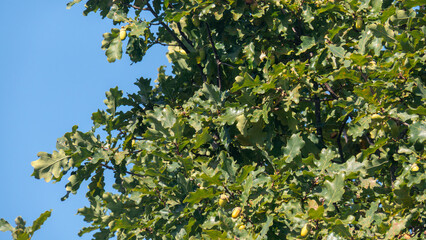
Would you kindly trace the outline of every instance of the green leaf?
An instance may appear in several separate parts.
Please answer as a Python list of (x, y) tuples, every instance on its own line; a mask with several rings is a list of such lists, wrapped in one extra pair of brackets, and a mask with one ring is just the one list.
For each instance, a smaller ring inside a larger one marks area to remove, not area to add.
[(243, 52), (245, 55), (245, 57), (250, 65), (252, 64), (254, 58), (255, 52), (255, 46), (253, 42), (251, 42), (243, 48)]
[(237, 123), (236, 126), (238, 130), (239, 130), (242, 135), (246, 135), (246, 131), (245, 131), (247, 123), (248, 122), (246, 116), (243, 114), (242, 114), (237, 117), (236, 118)]
[[(349, 124), (349, 125), (347, 133), (349, 136), (353, 136), (355, 138), (360, 137), (364, 134), (364, 130), (369, 128), (371, 122), (371, 118), (366, 116), (360, 116), (356, 118)], [(364, 93), (370, 90), (367, 89), (366, 91), (362, 91), (360, 92)]]
[(147, 29), (149, 29), (149, 23), (145, 21), (141, 21), (143, 22), (137, 22), (133, 24), (131, 28), (131, 33), (130, 31), (129, 36), (136, 36), (134, 37), (144, 36)]
[(329, 206), (334, 203), (340, 201), (342, 197), (345, 192), (344, 187), (344, 183), (345, 177), (344, 173), (340, 173), (336, 175), (333, 181), (331, 182), (328, 180), (325, 181), (324, 184), (325, 187), (321, 193), (321, 194), (325, 199), (325, 203), (328, 207)]
[(370, 44), (368, 46), (370, 50), (371, 48), (374, 52), (375, 57), (376, 56), (380, 56), (382, 49), (383, 49), (382, 38), (378, 38), (374, 37)]
[(407, 8), (412, 8), (414, 7), (426, 5), (426, 0), (407, 0), (403, 2), (404, 6)]
[(267, 218), (266, 222), (263, 224), (262, 229), (260, 233), (256, 239), (257, 240), (265, 239), (265, 238), (267, 234), (269, 229), (273, 224), (274, 217), (272, 215), (268, 215)]
[(289, 163), (294, 160), (297, 156), (299, 156), (303, 147), (305, 143), (303, 139), (300, 135), (301, 134), (293, 134), (290, 138), (285, 148), (284, 149), (284, 156), (286, 156), (286, 162)]
[(231, 179), (232, 182), (235, 178), (236, 172), (238, 168), (236, 164), (232, 158), (228, 157), (226, 153), (223, 151), (221, 151), (219, 155), (219, 157), (222, 163), (222, 169), (226, 176)]
[(0, 231), (4, 232), (9, 231), (13, 231), (14, 229), (5, 219), (1, 218), (0, 221)]
[(217, 230), (203, 230), (203, 234), (204, 233), (212, 239), (220, 239), (227, 240), (230, 238), (227, 238), (227, 234), (226, 232), (222, 232)]
[(362, 161), (368, 157), (372, 154), (376, 152), (378, 149), (382, 147), (386, 144), (387, 144), (388, 140), (387, 138), (380, 138), (373, 145), (368, 148), (364, 150), (362, 150), (361, 161)]
[(333, 232), (334, 232), (343, 237), (346, 239), (353, 237), (351, 236), (353, 235), (349, 232), (348, 227), (345, 223), (344, 225), (341, 220), (336, 220), (336, 221), (333, 225)]
[(185, 203), (187, 202), (191, 204), (195, 204), (200, 202), (202, 200), (208, 198), (212, 198), (217, 195), (212, 187), (207, 189), (196, 189), (198, 190), (194, 192), (190, 192), (188, 196), (185, 198), (183, 202)]
[(415, 143), (417, 142), (422, 143), (425, 141), (426, 137), (426, 123), (424, 122), (417, 122), (409, 126), (409, 138), (410, 142)]
[(395, 14), (395, 6), (392, 6), (388, 8), (384, 11), (383, 12), (381, 17), (381, 21), (383, 24), (386, 20), (390, 19), (388, 18)]
[(244, 189), (241, 195), (241, 201), (244, 206), (246, 204), (250, 194), (251, 189), (253, 186), (253, 175), (249, 175), (247, 179), (246, 177), (245, 184), (243, 185), (243, 189)]
[(350, 58), (354, 63), (355, 64), (359, 66), (363, 66), (367, 64), (369, 61), (369, 60), (365, 55), (357, 54), (351, 54)]
[(121, 59), (123, 50), (122, 49), (122, 41), (118, 38), (114, 38), (110, 43), (108, 48), (106, 50), (105, 54), (107, 57), (108, 62), (115, 62), (118, 58), (119, 60)]
[[(371, 32), (367, 31), (363, 31), (361, 37), (361, 38), (358, 45), (359, 49), (359, 53), (363, 55), (364, 54), (366, 53), (366, 49), (368, 41), (370, 40), (372, 36)], [(357, 64), (362, 66), (364, 64)], [(352, 59), (352, 54), (351, 57)]]
[(406, 218), (398, 220), (396, 220), (392, 221), (390, 229), (388, 230), (386, 234), (385, 239), (394, 239), (394, 236), (398, 235), (402, 230), (406, 228), (406, 224), (408, 219)]
[(348, 70), (348, 69), (344, 67), (332, 73), (334, 80), (346, 79), (351, 80), (354, 82), (359, 82), (360, 76), (359, 72), (357, 72), (353, 70)]
[(250, 172), (255, 170), (256, 168), (255, 166), (251, 165), (245, 165), (247, 166), (243, 166), (240, 171), (238, 177), (237, 175), (236, 182), (237, 184), (241, 184), (242, 182), (246, 180), (247, 176), (251, 173)]
[(309, 218), (315, 220), (319, 220), (323, 218), (324, 214), (324, 206), (319, 206), (317, 209), (311, 208), (308, 210), (308, 214)]
[(17, 216), (19, 217), (15, 218), (15, 222), (17, 230), (18, 229), (25, 229), (26, 227), (26, 222), (21, 216)]
[(116, 22), (123, 22), (127, 20), (127, 15), (123, 10), (123, 9), (118, 7), (118, 5), (114, 4), (113, 4), (110, 9), (110, 10), (107, 15), (107, 17), (115, 21)]
[(113, 28), (112, 30), (111, 28), (111, 33), (107, 33), (103, 34), (104, 39), (102, 42), (102, 47), (101, 45), (102, 50), (106, 50), (105, 55), (106, 55), (109, 62), (113, 62), (117, 59), (121, 59), (122, 55), (122, 42), (120, 38), (119, 37), (119, 29)]
[(81, 2), (81, 0), (74, 0), (72, 1), (67, 3), (67, 9), (69, 9), (75, 4)]
[(62, 148), (59, 152), (55, 151), (51, 154), (43, 152), (38, 153), (37, 156), (40, 157), (37, 161), (30, 162), (34, 169), (32, 176), (38, 179), (44, 178), (47, 183), (52, 179), (58, 181), (62, 178), (63, 172), (68, 170), (71, 166), (70, 161), (70, 156), (66, 155)]
[(369, 24), (369, 29), (372, 31), (374, 36), (378, 38), (382, 38), (386, 41), (392, 42), (396, 42), (396, 40), (393, 36), (393, 32), (391, 29), (387, 28), (386, 29), (383, 25), (371, 24), (370, 26)]
[(300, 54), (305, 52), (309, 49), (316, 45), (316, 42), (314, 37), (304, 36), (301, 37), (302, 42), (299, 48), (299, 50), (296, 54), (296, 55), (300, 55)]
[(334, 45), (335, 44), (330, 44), (328, 47), (330, 51), (331, 52), (332, 52), (334, 56), (338, 57), (343, 59), (345, 56), (346, 52), (343, 47)]
[(202, 145), (212, 140), (212, 136), (210, 135), (209, 128), (207, 127), (203, 129), (203, 132), (202, 132), (195, 137), (195, 144), (192, 148), (192, 149), (196, 149), (200, 147)]
[(378, 201), (376, 201), (372, 203), (369, 209), (365, 214), (365, 216), (361, 217), (359, 221), (359, 222), (363, 227), (364, 228), (369, 228), (372, 223), (373, 223), (376, 211), (377, 211), (379, 203), (381, 203)]
[(355, 179), (359, 177), (357, 173), (360, 172), (364, 172), (364, 164), (360, 162), (356, 161), (355, 157), (352, 157), (344, 163), (342, 167), (343, 167), (342, 171), (345, 173), (346, 179)]
[(373, 0), (371, 1), (372, 11), (374, 12), (378, 12), (382, 10), (382, 8), (383, 0)]
[(176, 121), (176, 116), (173, 110), (170, 106), (166, 106), (162, 111), (162, 116), (163, 116), (162, 120), (162, 124), (165, 128), (169, 128), (173, 127)]
[(13, 232), (15, 233), (17, 237), (16, 236), (16, 240), (29, 240), (30, 238), (30, 236), (28, 232)]
[(315, 165), (317, 166), (317, 171), (319, 171), (319, 175), (321, 176), (322, 175), (326, 172), (326, 169), (330, 168), (332, 164), (331, 160), (332, 161), (337, 155), (332, 149), (328, 148), (326, 149), (322, 149), (320, 155), (319, 154), (320, 158), (318, 161), (315, 161)]
[(231, 108), (227, 108), (226, 112), (218, 119), (220, 124), (221, 121), (223, 125), (225, 122), (226, 124), (231, 125), (236, 121), (239, 116), (244, 114), (244, 109), (239, 109), (233, 108), (229, 107)]
[[(261, 84), (260, 79), (257, 75), (254, 79), (250, 74), (247, 73), (243, 73), (245, 74), (242, 76), (238, 76), (234, 79), (236, 80), (231, 90), (231, 92), (235, 92), (243, 88), (249, 87), (250, 88), (251, 88), (262, 85)], [(238, 82), (237, 80), (238, 78)]]
[(52, 210), (50, 210), (43, 213), (33, 222), (32, 226), (31, 235), (36, 231), (40, 229), (40, 228), (44, 223), (51, 215)]
[(120, 101), (122, 97), (123, 93), (121, 90), (118, 90), (118, 87), (114, 87), (116, 88), (111, 88), (109, 92), (108, 90), (105, 94), (107, 98), (104, 102), (108, 109), (107, 110), (110, 114), (114, 116), (118, 107), (119, 105), (120, 107)]

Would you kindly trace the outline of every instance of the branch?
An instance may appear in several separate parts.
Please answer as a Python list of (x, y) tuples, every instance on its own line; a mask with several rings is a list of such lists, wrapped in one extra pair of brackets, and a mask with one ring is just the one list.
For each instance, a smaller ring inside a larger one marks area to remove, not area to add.
[(229, 190), (224, 183), (223, 186), (225, 190), (225, 192), (229, 194), (231, 198), (234, 198), (234, 193)]
[(182, 157), (182, 155), (179, 150), (179, 145), (177, 143), (173, 142), (173, 143), (176, 148), (176, 154), (181, 157)]
[(221, 88), (221, 76), (220, 65), (222, 64), (220, 60), (214, 43), (212, 37), (210, 28), (208, 24), (209, 23), (205, 23), (207, 28), (208, 34), (209, 39), (213, 49), (214, 55), (216, 60), (217, 68), (217, 84), (219, 88), (220, 90)]
[(400, 124), (408, 127), (409, 125), (409, 124), (405, 122), (400, 119), (393, 117), (389, 116), (390, 119), (395, 121), (396, 122)]
[(341, 140), (341, 136), (344, 129), (347, 121), (350, 116), (350, 113), (348, 113), (345, 118), (344, 118), (342, 123), (339, 129), (339, 132), (337, 138), (337, 143), (340, 156), (341, 160), (341, 163), (344, 163), (345, 161), (343, 150), (340, 140)]
[(334, 99), (338, 99), (339, 97), (331, 88), (328, 83), (324, 83), (324, 85), (327, 90), (328, 91), (329, 91)]
[[(176, 41), (177, 41), (180, 47), (188, 54), (191, 52), (189, 50), (185, 45), (179, 38), (174, 31), (169, 28), (169, 26), (162, 21), (160, 20), (158, 20), (161, 25), (166, 29), (166, 31), (170, 33), (175, 40)], [(147, 10), (151, 12), (154, 16), (155, 18), (159, 19), (159, 18), (158, 14), (157, 14), (149, 3), (147, 3), (146, 6), (147, 6)]]
[[(320, 139), (320, 143), (323, 144), (323, 135), (321, 123), (321, 108), (320, 101), (319, 97), (315, 94), (313, 100), (315, 104), (315, 114), (317, 131), (317, 135), (318, 135)], [(314, 89), (315, 91), (318, 90), (318, 83), (314, 81)]]
[[(162, 21), (160, 20), (158, 20), (161, 25), (165, 28), (167, 32), (169, 32), (182, 49), (188, 54), (191, 52), (179, 38), (173, 30), (171, 30), (169, 26)], [(153, 14), (155, 18), (159, 19), (159, 18), (158, 14), (157, 14), (149, 3), (147, 3), (146, 6), (147, 6), (147, 10), (149, 11)], [(203, 82), (206, 82), (207, 78), (205, 75), (204, 75), (202, 66), (199, 64), (197, 64), (198, 67), (200, 71), (200, 73), (203, 79)]]
[[(139, 177), (143, 178), (146, 176), (129, 171), (125, 170), (127, 171), (124, 172), (130, 175)], [(105, 168), (113, 171), (116, 172), (116, 170), (114, 168), (103, 163), (101, 163), (100, 166), (105, 167)]]
[(186, 35), (182, 30), (181, 26), (179, 22), (176, 22), (178, 29), (178, 30), (180, 34), (190, 46), (194, 48), (194, 46), (192, 42)]
[(363, 72), (361, 67), (359, 66), (358, 65), (358, 69), (361, 74), (361, 76), (366, 83), (368, 80), (368, 76), (364, 73)]
[[(302, 97), (298, 99), (301, 101), (308, 102), (315, 102), (315, 98), (304, 98)], [(317, 99), (321, 102), (324, 102), (333, 101), (333, 99), (329, 99), (325, 98), (327, 99)]]

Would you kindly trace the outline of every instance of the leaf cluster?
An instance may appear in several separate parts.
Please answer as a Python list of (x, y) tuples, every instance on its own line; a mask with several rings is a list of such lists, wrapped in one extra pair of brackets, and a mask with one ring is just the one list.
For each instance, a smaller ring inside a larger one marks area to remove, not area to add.
[[(150, 79), (137, 79), (138, 93), (125, 95), (116, 87), (106, 93), (106, 109), (93, 113), (94, 128), (84, 134), (76, 126), (57, 141), (57, 152), (39, 154), (40, 158), (32, 163), (35, 178), (58, 181), (68, 175), (65, 199), (78, 191), (84, 180), (89, 182), (87, 196), (91, 205), (77, 210), (91, 226), (81, 230), (80, 235), (93, 231), (95, 239), (267, 239), (298, 239), (302, 228), (308, 223), (312, 238), (343, 239), (393, 239), (407, 236), (414, 239), (425, 238), (426, 165), (425, 76), (425, 1), (364, 0), (360, 1), (306, 0), (219, 0), (150, 1), (134, 0), (88, 0), (84, 13), (97, 12), (129, 31), (127, 43), (120, 39), (118, 28), (104, 35), (102, 46), (110, 63), (122, 57), (124, 44), (132, 62), (140, 62), (151, 46), (159, 44), (168, 46), (168, 57), (174, 68), (170, 77), (161, 66), (155, 86), (150, 85)], [(105, 171), (114, 172), (113, 191), (106, 191)], [(231, 218), (234, 207), (242, 207), (241, 217)], [(226, 195), (227, 203), (223, 208), (217, 204), (222, 195)], [(107, 137), (101, 138), (97, 133), (100, 129)], [(81, 1), (73, 0), (69, 6)]]
[(10, 231), (14, 240), (28, 240), (32, 238), (34, 234), (34, 232), (40, 229), (40, 228), (44, 223), (51, 215), (51, 210), (43, 213), (34, 221), (33, 222), (32, 226), (26, 226), (26, 221), (20, 216), (15, 219), (15, 221), (16, 227), (14, 227), (4, 219), (0, 219), (0, 231), (4, 232), (9, 231)]

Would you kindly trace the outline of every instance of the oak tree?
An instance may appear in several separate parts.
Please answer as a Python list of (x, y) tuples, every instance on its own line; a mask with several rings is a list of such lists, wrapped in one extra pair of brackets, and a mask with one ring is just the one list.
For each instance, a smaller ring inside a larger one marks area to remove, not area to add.
[[(77, 211), (89, 225), (80, 231), (79, 236), (92, 232), (94, 239), (279, 239), (299, 239), (306, 236), (315, 239), (387, 239), (404, 238), (421, 239), (426, 237), (426, 165), (425, 50), (426, 33), (425, 1), (419, 0), (166, 0), (86, 0), (84, 14), (98, 13), (118, 26), (103, 35), (102, 47), (109, 63), (121, 59), (125, 52), (133, 63), (140, 62), (153, 45), (168, 46), (167, 56), (172, 65), (172, 75), (166, 74), (164, 66), (159, 66), (156, 82), (142, 77), (135, 83), (140, 91), (125, 95), (116, 87), (106, 93), (106, 109), (92, 113), (93, 130), (81, 133), (76, 126), (57, 141), (57, 151), (37, 154), (40, 158), (32, 163), (35, 178), (56, 182), (67, 181), (64, 200), (79, 191), (82, 183), (88, 181), (87, 198), (91, 204)], [(104, 175), (107, 171), (114, 172), (114, 183), (109, 187)], [(73, 0), (68, 8), (82, 1)]]

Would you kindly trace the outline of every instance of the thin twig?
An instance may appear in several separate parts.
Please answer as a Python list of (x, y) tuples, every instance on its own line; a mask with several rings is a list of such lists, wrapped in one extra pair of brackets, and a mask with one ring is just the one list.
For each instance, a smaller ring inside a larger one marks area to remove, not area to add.
[[(125, 170), (127, 171), (124, 172), (130, 175), (139, 177), (143, 178), (146, 176), (129, 171)], [(113, 171), (116, 172), (116, 170), (112, 167), (102, 163), (103, 164), (99, 164), (103, 167), (105, 167), (105, 168)]]
[(324, 83), (325, 88), (326, 86), (327, 91), (329, 91), (334, 99), (338, 99), (339, 97), (331, 88), (328, 83)]
[[(188, 54), (190, 53), (190, 51), (185, 45), (179, 38), (173, 30), (166, 24), (163, 21), (159, 20), (158, 20), (161, 25), (166, 29), (166, 31), (170, 33), (175, 40), (176, 41), (177, 41), (181, 48)], [(158, 14), (157, 14), (149, 3), (147, 3), (146, 6), (147, 6), (147, 10), (151, 12), (154, 16), (155, 18), (159, 19), (159, 18)]]
[(165, 206), (166, 206), (166, 202), (164, 200), (161, 196), (161, 194), (159, 190), (157, 189), (159, 188), (155, 188), (156, 193), (157, 193), (160, 200), (163, 204)]
[(177, 143), (173, 142), (174, 146), (175, 144), (176, 150), (176, 154), (181, 157), (182, 157), (182, 155), (179, 150), (179, 145)]
[(236, 67), (232, 65), (224, 62), (221, 62), (222, 65), (224, 65), (234, 68)]
[(217, 68), (217, 84), (220, 90), (221, 88), (221, 82), (222, 80), (220, 66), (222, 64), (220, 60), (218, 55), (217, 50), (213, 41), (213, 40), (210, 28), (208, 24), (209, 23), (205, 23), (207, 28), (209, 40), (212, 46), (214, 54), (216, 60)]
[(338, 207), (337, 203), (333, 203), (334, 206), (338, 213), (340, 213), (339, 207)]
[[(313, 98), (304, 98), (302, 97), (298, 99), (301, 101), (309, 102), (313, 102), (316, 100)], [(335, 99), (331, 99), (325, 98), (327, 99), (317, 99), (321, 102), (333, 101)]]
[(393, 117), (388, 117), (391, 119), (400, 124), (404, 125), (405, 126), (409, 126), (409, 124), (405, 122), (400, 119)]
[(234, 195), (225, 185), (224, 183), (223, 186), (225, 190), (225, 192), (229, 194), (231, 198), (234, 198)]

